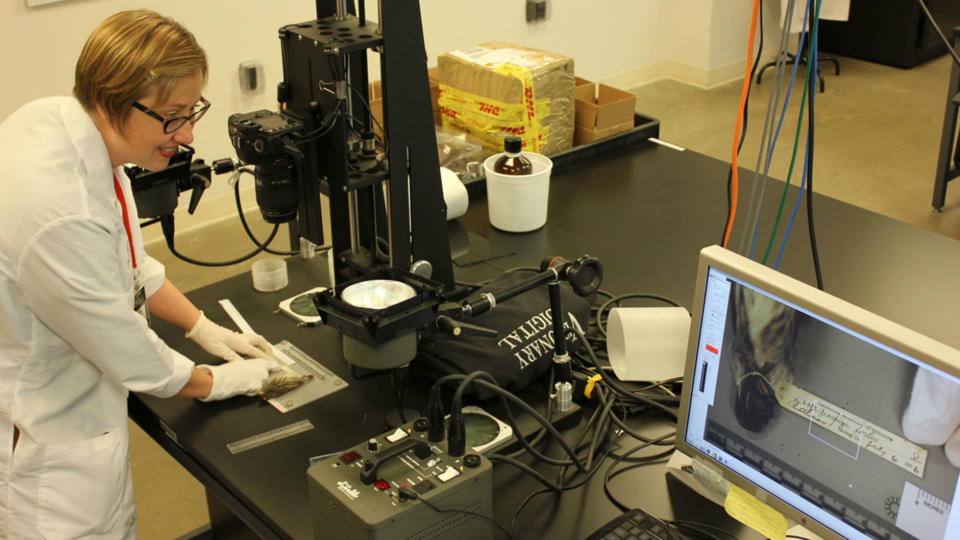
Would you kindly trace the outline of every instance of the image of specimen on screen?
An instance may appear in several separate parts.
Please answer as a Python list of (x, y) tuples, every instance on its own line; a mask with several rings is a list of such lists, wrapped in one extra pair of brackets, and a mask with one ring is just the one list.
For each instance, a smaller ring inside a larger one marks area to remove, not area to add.
[(846, 521), (863, 522), (864, 528), (871, 520), (896, 524), (904, 494), (918, 491), (946, 505), (951, 505), (960, 471), (949, 463), (941, 446), (923, 446), (904, 439), (902, 420), (910, 395), (917, 366), (873, 344), (809, 316), (749, 288), (736, 284), (731, 288), (714, 405), (708, 411), (708, 438), (751, 466), (808, 499), (833, 512)]

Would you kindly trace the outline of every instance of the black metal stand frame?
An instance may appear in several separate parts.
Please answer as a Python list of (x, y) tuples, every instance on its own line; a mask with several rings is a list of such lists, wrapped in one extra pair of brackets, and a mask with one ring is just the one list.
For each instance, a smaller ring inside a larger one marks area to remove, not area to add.
[[(960, 67), (953, 63), (947, 95), (945, 118), (944, 121), (933, 196), (932, 207), (935, 212), (942, 212), (945, 201), (948, 182), (960, 176), (960, 137), (956, 137), (956, 146), (954, 142), (958, 120), (958, 111), (960, 111)], [(953, 28), (954, 50), (960, 53), (960, 27)]]
[[(804, 40), (804, 44), (801, 50), (795, 55), (791, 53), (787, 53), (788, 60), (785, 65), (792, 65), (796, 63), (807, 67), (810, 48), (810, 40), (808, 31), (808, 37)], [(835, 66), (835, 75), (840, 76), (840, 68), (839, 61), (835, 58), (828, 56), (821, 57), (818, 53), (818, 62), (832, 62)], [(763, 73), (769, 68), (776, 66), (776, 62), (769, 62), (762, 67), (757, 74), (756, 83), (759, 85), (762, 79)], [(820, 85), (820, 93), (824, 93), (825, 89), (825, 84), (821, 71), (818, 66), (817, 75)]]
[[(446, 208), (442, 191), (427, 71), (427, 61), (418, 0), (395, 0), (381, 3), (380, 25), (356, 16), (353, 1), (347, 1), (350, 18), (337, 19), (337, 1), (317, 0), (317, 20), (288, 25), (280, 29), (285, 81), (289, 90), (285, 113), (303, 121), (312, 141), (298, 164), (300, 203), (298, 214), (299, 235), (317, 244), (324, 243), (319, 194), (324, 193), (330, 198), (330, 215), (335, 284), (343, 283), (388, 265), (406, 270), (416, 261), (428, 261), (433, 269), (432, 278), (450, 290), (454, 289), (452, 264), (446, 230)], [(380, 53), (384, 109), (383, 122), (385, 167), (374, 167), (373, 156), (347, 144), (359, 132), (373, 131), (368, 92), (368, 53)], [(335, 110), (339, 115), (327, 131), (320, 132), (318, 119)], [(387, 243), (387, 254), (378, 247), (378, 241)]]

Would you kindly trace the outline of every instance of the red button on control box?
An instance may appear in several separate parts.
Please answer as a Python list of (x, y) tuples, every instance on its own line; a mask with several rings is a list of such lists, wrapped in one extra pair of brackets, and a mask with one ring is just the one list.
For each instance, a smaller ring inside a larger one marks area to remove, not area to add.
[(345, 464), (349, 464), (361, 458), (358, 453), (352, 451), (343, 454), (340, 458)]
[(378, 490), (382, 491), (386, 491), (389, 489), (390, 485), (388, 482), (382, 479), (380, 479), (375, 482), (375, 486)]

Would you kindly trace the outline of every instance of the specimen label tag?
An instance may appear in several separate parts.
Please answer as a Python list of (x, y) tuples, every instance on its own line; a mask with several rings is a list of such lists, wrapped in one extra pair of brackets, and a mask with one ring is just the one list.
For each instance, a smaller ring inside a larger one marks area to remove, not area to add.
[(863, 448), (919, 478), (923, 478), (928, 455), (927, 450), (909, 441), (860, 418), (790, 383), (781, 382), (777, 394), (778, 402), (787, 410), (810, 420), (810, 434), (843, 453), (855, 459), (859, 453), (859, 448)]

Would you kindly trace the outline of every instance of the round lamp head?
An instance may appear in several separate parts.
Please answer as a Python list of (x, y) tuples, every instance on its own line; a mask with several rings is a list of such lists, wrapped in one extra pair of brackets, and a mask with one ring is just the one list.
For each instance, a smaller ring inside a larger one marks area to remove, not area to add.
[(343, 301), (355, 307), (367, 309), (384, 309), (414, 297), (417, 293), (413, 287), (402, 282), (390, 280), (368, 280), (350, 286), (343, 290), (341, 297)]

